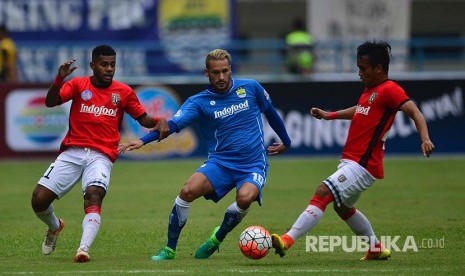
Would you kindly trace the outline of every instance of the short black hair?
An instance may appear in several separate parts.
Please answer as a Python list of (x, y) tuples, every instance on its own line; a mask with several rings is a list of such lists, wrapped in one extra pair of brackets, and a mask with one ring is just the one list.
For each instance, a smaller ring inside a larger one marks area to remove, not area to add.
[(116, 55), (116, 51), (110, 46), (106, 45), (98, 45), (100, 46), (95, 47), (92, 52), (92, 60), (96, 59), (97, 57), (102, 55), (105, 56), (114, 56)]
[(357, 60), (363, 56), (368, 56), (368, 61), (373, 67), (379, 64), (381, 64), (386, 73), (389, 71), (389, 66), (391, 54), (391, 46), (387, 42), (379, 40), (372, 41), (367, 41), (357, 47)]

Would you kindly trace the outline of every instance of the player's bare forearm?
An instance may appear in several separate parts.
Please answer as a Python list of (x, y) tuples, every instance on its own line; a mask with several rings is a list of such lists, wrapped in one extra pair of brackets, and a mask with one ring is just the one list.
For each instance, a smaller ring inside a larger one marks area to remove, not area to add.
[(156, 123), (155, 118), (154, 118), (150, 116), (146, 115), (138, 119), (139, 124), (144, 127), (150, 129), (154, 127), (155, 127)]
[(58, 87), (52, 84), (47, 93), (45, 101), (45, 105), (48, 107), (53, 107), (61, 104), (61, 99), (59, 95), (59, 93), (60, 87)]
[[(168, 121), (164, 118), (159, 118), (155, 119), (149, 116), (144, 116), (138, 120), (140, 124), (141, 125), (147, 128), (150, 128), (150, 132), (157, 131), (159, 131), (159, 136), (158, 141), (160, 141), (165, 138), (167, 138), (170, 134), (170, 129), (168, 123)], [(156, 120), (158, 122), (155, 124)]]
[(338, 115), (337, 119), (341, 119), (350, 120), (352, 119), (354, 115), (356, 110), (356, 106), (351, 107), (346, 109), (340, 110), (337, 111)]
[(421, 145), (421, 149), (422, 153), (425, 157), (429, 157), (432, 153), (434, 149), (434, 145), (430, 139), (429, 136), (426, 122), (423, 115), (419, 112), (414, 115), (412, 119), (413, 119), (421, 140), (422, 141)]
[(410, 118), (414, 121), (416, 128), (421, 140), (421, 149), (422, 153), (425, 157), (429, 157), (432, 153), (434, 149), (434, 145), (429, 137), (427, 125), (426, 121), (423, 115), (416, 105), (413, 101), (408, 101), (402, 105), (400, 109)]

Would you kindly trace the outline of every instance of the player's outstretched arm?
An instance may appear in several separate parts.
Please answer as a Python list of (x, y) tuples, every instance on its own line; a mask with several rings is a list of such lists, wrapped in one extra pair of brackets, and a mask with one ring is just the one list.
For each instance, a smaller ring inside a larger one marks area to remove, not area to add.
[[(160, 131), (158, 130), (154, 130), (137, 140), (133, 140), (125, 143), (120, 144), (118, 147), (118, 153), (123, 153), (127, 151), (131, 151), (139, 148), (148, 143), (155, 141), (155, 140), (160, 141), (159, 136), (160, 138)], [(169, 120), (168, 122), (169, 132), (168, 136), (169, 135), (175, 132), (179, 132), (180, 131), (176, 124), (173, 121)]]
[(410, 118), (414, 121), (416, 128), (421, 140), (421, 149), (423, 156), (428, 157), (431, 155), (434, 149), (434, 145), (431, 141), (429, 137), (427, 126), (426, 122), (423, 115), (414, 102), (410, 100), (403, 104), (400, 109), (402, 111)]
[(139, 138), (138, 140), (134, 140), (120, 144), (119, 144), (118, 148), (118, 152), (119, 154), (124, 153), (127, 151), (131, 151), (137, 149), (138, 149), (144, 145), (144, 144)]
[(138, 119), (139, 124), (147, 128), (151, 128), (150, 132), (157, 131), (159, 132), (158, 142), (170, 135), (170, 128), (167, 120), (166, 119), (161, 117), (153, 118), (147, 115), (144, 116)]
[(332, 120), (337, 119), (345, 119), (349, 120), (352, 119), (352, 118), (355, 113), (356, 107), (354, 106), (349, 108), (341, 110), (329, 112), (316, 107), (312, 107), (310, 110), (310, 115), (316, 118), (317, 119)]
[(269, 124), (279, 137), (283, 143), (275, 143), (267, 148), (267, 152), (271, 155), (278, 154), (285, 152), (291, 145), (291, 140), (288, 134), (283, 122), (281, 118), (274, 108), (275, 107), (269, 107), (264, 113), (267, 119)]

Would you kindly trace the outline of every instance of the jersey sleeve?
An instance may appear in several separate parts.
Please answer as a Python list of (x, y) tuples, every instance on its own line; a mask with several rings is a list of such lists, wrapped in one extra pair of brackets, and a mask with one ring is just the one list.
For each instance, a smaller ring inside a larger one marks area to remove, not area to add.
[(198, 118), (201, 116), (201, 111), (199, 107), (193, 100), (189, 98), (183, 104), (173, 117), (173, 121), (177, 126), (179, 130), (179, 131), (188, 126)]
[(127, 104), (125, 107), (125, 112), (129, 114), (132, 118), (136, 119), (145, 114), (146, 114), (145, 108), (142, 105), (134, 92), (132, 90), (128, 93)]
[(258, 104), (262, 113), (269, 108), (272, 107), (272, 102), (270, 97), (266, 90), (256, 81), (253, 82), (254, 92), (255, 93), (257, 100)]
[(390, 87), (388, 87), (386, 95), (388, 96), (386, 100), (387, 103), (389, 107), (395, 110), (399, 110), (400, 106), (410, 99), (409, 98), (407, 94), (403, 88), (397, 84), (395, 84)]
[(76, 88), (75, 88), (77, 84), (75, 79), (71, 79), (71, 80), (65, 82), (60, 89), (59, 94), (61, 99), (61, 103), (63, 103), (67, 102), (73, 98), (73, 95), (74, 91), (77, 91)]

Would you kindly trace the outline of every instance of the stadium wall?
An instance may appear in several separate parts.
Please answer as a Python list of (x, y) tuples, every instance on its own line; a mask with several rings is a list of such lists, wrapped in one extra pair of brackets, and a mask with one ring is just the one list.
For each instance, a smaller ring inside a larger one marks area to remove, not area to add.
[[(355, 105), (362, 88), (360, 81), (320, 81), (304, 82), (296, 81), (284, 82), (260, 81), (269, 93), (284, 122), (293, 142), (288, 154), (294, 156), (329, 155), (339, 154), (346, 139), (349, 121), (321, 121), (308, 116), (308, 110), (315, 105), (330, 111)], [(55, 156), (62, 138), (67, 132), (69, 103), (61, 107), (45, 108), (44, 101), (49, 84), (0, 84), (0, 112), (2, 116), (0, 123), (0, 158), (23, 158)], [(453, 79), (404, 80), (399, 82), (418, 105), (428, 121), (431, 138), (435, 144), (437, 153), (452, 154), (465, 154), (465, 144), (463, 140), (465, 133), (464, 96), (465, 78)], [(185, 100), (194, 93), (205, 88), (205, 83), (174, 84), (136, 84), (132, 86), (150, 114), (171, 117)], [(133, 153), (121, 157), (128, 159), (158, 159), (182, 157), (205, 157), (206, 145), (197, 129), (193, 126), (169, 137), (161, 143), (152, 143)], [(420, 144), (413, 122), (399, 112), (390, 133), (386, 145), (386, 154), (419, 154)], [(125, 116), (122, 125), (122, 140), (134, 139), (144, 134), (147, 130), (140, 128), (132, 118)], [(265, 125), (265, 139), (268, 144), (273, 142), (278, 138), (266, 123)]]

